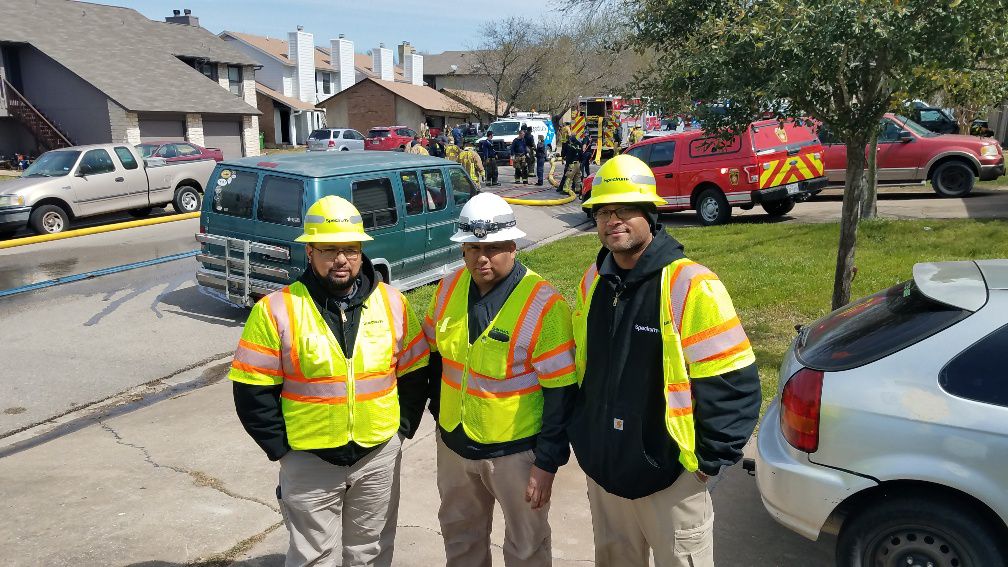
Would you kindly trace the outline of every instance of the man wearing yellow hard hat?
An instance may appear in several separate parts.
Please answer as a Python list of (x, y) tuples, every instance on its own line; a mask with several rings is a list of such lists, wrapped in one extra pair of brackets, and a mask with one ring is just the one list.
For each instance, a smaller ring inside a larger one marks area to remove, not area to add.
[(594, 176), (591, 198), (583, 204), (591, 209), (603, 247), (581, 280), (573, 316), (577, 371), (580, 387), (567, 433), (578, 461), (588, 478), (588, 493), (594, 528), (596, 565), (603, 567), (646, 567), (651, 553), (656, 567), (713, 566), (713, 513), (707, 481), (742, 457), (742, 449), (756, 425), (761, 399), (755, 357), (725, 287), (712, 271), (684, 256), (683, 245), (667, 234), (658, 222), (658, 208), (666, 202), (657, 195), (654, 174), (644, 162), (630, 155), (619, 155), (605, 163)]
[(285, 566), (329, 564), (389, 566), (392, 562), (399, 496), (399, 472), (402, 440), (414, 434), (426, 404), (429, 349), (418, 320), (403, 294), (382, 282), (360, 245), (373, 239), (365, 233), (360, 213), (348, 200), (329, 195), (310, 206), (304, 220), (304, 234), (295, 240), (306, 243), (308, 266), (299, 280), (261, 299), (250, 312), (230, 370), (237, 412), (246, 430), (271, 460), (280, 460), (278, 496), (290, 540)]

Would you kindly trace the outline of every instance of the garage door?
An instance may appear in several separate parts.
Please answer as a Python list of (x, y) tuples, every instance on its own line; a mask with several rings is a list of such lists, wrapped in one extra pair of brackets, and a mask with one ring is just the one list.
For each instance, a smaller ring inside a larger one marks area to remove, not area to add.
[(141, 141), (157, 141), (161, 140), (174, 141), (185, 141), (185, 125), (183, 120), (159, 120), (145, 119), (141, 118), (139, 121), (139, 126)]
[(243, 157), (242, 143), (241, 138), (241, 125), (240, 121), (204, 121), (203, 126), (205, 145), (207, 147), (220, 148), (225, 159), (238, 158)]

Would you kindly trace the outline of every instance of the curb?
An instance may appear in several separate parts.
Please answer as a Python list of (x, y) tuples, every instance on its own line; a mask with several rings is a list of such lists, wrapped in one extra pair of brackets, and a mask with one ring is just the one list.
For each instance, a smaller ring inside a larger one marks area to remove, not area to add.
[(194, 212), (133, 221), (67, 231), (55, 234), (26, 237), (0, 242), (0, 250), (25, 245), (108, 232), (126, 229), (191, 219), (200, 217), (200, 213)]

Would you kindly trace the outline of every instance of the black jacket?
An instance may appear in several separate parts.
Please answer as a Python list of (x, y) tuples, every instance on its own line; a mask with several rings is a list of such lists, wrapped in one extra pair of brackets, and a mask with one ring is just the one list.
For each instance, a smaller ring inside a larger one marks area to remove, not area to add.
[[(536, 466), (545, 471), (554, 473), (569, 460), (570, 451), (566, 430), (577, 392), (577, 384), (562, 387), (542, 389), (544, 401), (541, 431), (537, 434), (523, 439), (491, 444), (483, 444), (468, 438), (461, 424), (449, 433), (438, 425), (444, 444), (461, 457), (472, 460), (490, 459), (534, 449)], [(474, 283), (470, 282), (468, 298), (468, 324), (470, 345), (474, 342), (489, 325), (528, 271), (520, 262), (516, 263), (510, 274), (485, 295), (481, 297)], [(431, 353), (430, 371), (431, 391), (430, 410), (436, 421), (439, 411), (442, 364), (440, 353)]]
[[(376, 290), (377, 280), (373, 266), (367, 257), (363, 255), (363, 263), (354, 293), (348, 298), (333, 297), (316, 275), (313, 268), (308, 267), (299, 279), (305, 286), (336, 339), (345, 353), (353, 352), (364, 301)], [(265, 452), (270, 460), (278, 460), (289, 451), (280, 401), (282, 386), (258, 386), (235, 382), (233, 388), (236, 410), (245, 429)], [(419, 425), (427, 398), (426, 367), (397, 377), (397, 384), (401, 421), (399, 432), (411, 438)], [(377, 447), (366, 447), (350, 442), (344, 446), (310, 451), (326, 461), (339, 466), (351, 466)]]
[[(684, 469), (678, 461), (679, 449), (665, 427), (666, 399), (661, 363), (662, 353), (659, 312), (661, 269), (683, 256), (683, 246), (658, 227), (655, 237), (631, 271), (620, 270), (604, 247), (596, 257), (601, 279), (592, 297), (588, 318), (586, 373), (576, 401), (568, 432), (577, 460), (587, 475), (610, 493), (629, 499), (647, 496), (670, 486)], [(762, 395), (755, 363), (738, 371), (692, 381), (697, 452), (700, 470), (712, 476), (741, 458), (741, 451), (756, 425)]]

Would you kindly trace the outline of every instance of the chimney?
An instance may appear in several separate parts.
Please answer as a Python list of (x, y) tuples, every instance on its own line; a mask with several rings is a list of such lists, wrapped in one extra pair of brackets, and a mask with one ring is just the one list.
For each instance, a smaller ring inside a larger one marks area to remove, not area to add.
[(338, 39), (330, 40), (331, 56), (331, 65), (338, 70), (338, 87), (336, 92), (341, 92), (356, 83), (356, 76), (354, 50), (353, 42), (345, 38), (344, 34), (340, 34)]
[(407, 56), (413, 53), (415, 53), (415, 49), (411, 45), (409, 41), (404, 41), (397, 47), (398, 55), (398, 60), (400, 65), (405, 65), (405, 61)]
[(304, 32), (302, 26), (298, 26), (298, 31), (288, 33), (288, 58), (295, 66), (295, 71), (293, 83), (293, 97), (306, 102), (314, 103), (316, 99), (316, 75), (314, 53), (315, 51), (313, 33)]
[(176, 9), (172, 11), (173, 15), (165, 18), (165, 21), (169, 23), (199, 27), (199, 21), (197, 17), (193, 16), (190, 9), (185, 9), (182, 11)]
[(416, 85), (423, 85), (423, 56), (412, 53), (406, 55), (403, 64), (404, 77), (406, 81)]
[(384, 43), (380, 43), (378, 48), (372, 49), (372, 71), (379, 79), (389, 81), (394, 81), (393, 55), (392, 51), (384, 46)]

